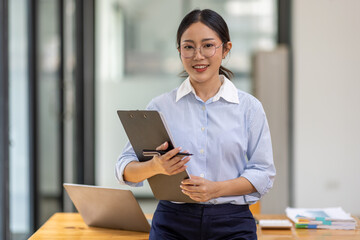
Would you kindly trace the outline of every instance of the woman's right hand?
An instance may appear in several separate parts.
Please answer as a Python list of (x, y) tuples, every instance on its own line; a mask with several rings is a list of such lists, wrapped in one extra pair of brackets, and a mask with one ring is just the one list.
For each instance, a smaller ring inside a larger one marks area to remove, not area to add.
[[(185, 170), (187, 166), (185, 165), (188, 161), (189, 163), (190, 158), (189, 156), (185, 157), (182, 155), (175, 156), (175, 155), (181, 151), (181, 147), (177, 147), (177, 148), (171, 150), (166, 153), (166, 154), (158, 156), (154, 156), (152, 160), (153, 164), (153, 168), (158, 174), (173, 175), (174, 175), (181, 172)], [(166, 150), (168, 147), (168, 142), (166, 142), (156, 148), (156, 150)]]

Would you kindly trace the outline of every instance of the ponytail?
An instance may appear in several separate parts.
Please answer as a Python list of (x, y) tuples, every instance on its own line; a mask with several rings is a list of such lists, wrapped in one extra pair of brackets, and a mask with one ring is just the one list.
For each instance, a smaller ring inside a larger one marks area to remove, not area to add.
[(219, 74), (223, 75), (230, 80), (234, 77), (234, 75), (232, 71), (222, 66), (220, 66), (219, 70)]

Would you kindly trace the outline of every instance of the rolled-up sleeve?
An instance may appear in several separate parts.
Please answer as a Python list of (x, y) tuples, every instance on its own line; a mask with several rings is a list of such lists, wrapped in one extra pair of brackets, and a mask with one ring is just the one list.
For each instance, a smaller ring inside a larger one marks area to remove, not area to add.
[(135, 161), (139, 161), (138, 160), (134, 151), (129, 141), (125, 146), (123, 151), (121, 155), (119, 157), (115, 166), (115, 174), (116, 178), (120, 184), (125, 184), (130, 186), (139, 187), (143, 186), (143, 182), (136, 183), (127, 181), (124, 180), (123, 176), (125, 167), (131, 162)]
[[(143, 182), (136, 183), (127, 181), (124, 180), (123, 176), (125, 167), (131, 162), (134, 161), (139, 161), (129, 141), (128, 141), (124, 148), (122, 153), (119, 157), (115, 166), (115, 174), (116, 178), (120, 184), (125, 184), (131, 186), (139, 187), (143, 186)], [(154, 101), (151, 101), (146, 108), (146, 110), (156, 110), (156, 108), (153, 102)]]
[(257, 110), (251, 115), (248, 132), (248, 148), (247, 155), (248, 161), (245, 170), (241, 175), (243, 177), (249, 180), (254, 187), (256, 188), (257, 192), (252, 194), (246, 195), (245, 198), (246, 202), (251, 203), (256, 202), (272, 188), (276, 172), (273, 160), (273, 156), (271, 139), (270, 132), (268, 124), (265, 113), (261, 104), (259, 103)]

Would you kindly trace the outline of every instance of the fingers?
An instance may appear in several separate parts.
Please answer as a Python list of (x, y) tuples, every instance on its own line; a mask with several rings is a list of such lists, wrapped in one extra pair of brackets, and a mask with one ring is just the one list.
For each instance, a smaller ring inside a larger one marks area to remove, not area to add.
[(186, 179), (181, 182), (183, 185), (187, 185), (191, 186), (196, 185), (200, 185), (204, 183), (204, 178), (198, 176), (190, 175), (190, 178), (188, 179)]
[[(190, 197), (192, 199), (199, 202), (205, 202), (211, 199), (210, 195), (208, 193), (204, 192), (200, 191), (202, 192), (193, 192), (186, 190), (182, 189), (182, 192), (186, 195)], [(202, 187), (196, 186), (197, 188), (201, 188)]]
[(206, 190), (205, 179), (197, 176), (191, 176), (191, 178), (189, 179), (183, 180), (180, 187), (185, 191), (191, 193), (201, 193), (206, 192)]
[[(162, 155), (162, 158), (165, 159), (170, 159), (176, 155), (176, 154), (180, 152), (182, 148), (181, 147), (177, 147), (177, 148), (171, 150), (166, 153), (167, 154)], [(165, 150), (167, 149), (169, 145), (168, 142), (164, 142), (164, 143), (157, 147), (156, 146), (156, 150)]]
[(182, 181), (180, 186), (182, 190), (183, 193), (187, 195), (192, 199), (197, 201), (204, 202), (209, 200), (216, 196), (214, 194), (213, 182), (205, 179), (206, 178), (195, 176), (191, 176), (191, 178)]
[(172, 166), (181, 161), (182, 157), (181, 156), (177, 156), (175, 155), (181, 151), (181, 148), (179, 147), (169, 151), (163, 155), (157, 157), (163, 164), (167, 165)]
[(190, 178), (182, 181), (180, 186), (182, 190), (183, 193), (187, 195), (192, 199), (196, 201), (203, 202), (210, 201), (208, 200), (213, 199), (219, 197), (218, 191), (221, 186), (216, 182), (208, 180), (202, 177), (196, 176), (192, 176), (191, 174)]
[[(173, 175), (174, 175), (181, 172), (186, 171), (184, 170), (188, 167), (185, 164), (189, 162), (190, 161), (190, 157), (185, 157), (187, 158), (182, 159), (171, 166), (171, 170), (170, 174)], [(173, 161), (173, 159), (172, 159), (169, 161)]]
[(206, 192), (205, 188), (203, 186), (199, 185), (180, 185), (180, 186), (182, 190), (187, 192), (190, 193), (202, 193)]
[[(181, 147), (178, 147), (169, 151), (163, 155), (161, 156), (166, 159), (170, 159), (177, 155), (182, 149)], [(183, 157), (179, 156), (180, 159)]]
[[(162, 173), (168, 175), (174, 175), (183, 171), (188, 167), (184, 165), (190, 161), (190, 157), (186, 157), (178, 155), (177, 157), (177, 153), (181, 152), (181, 147), (179, 147), (169, 151), (163, 155), (159, 156), (156, 156), (153, 158), (156, 165), (159, 170), (159, 173)], [(168, 144), (166, 141), (165, 143), (161, 145), (156, 149), (159, 150), (163, 150), (168, 148)]]
[(167, 161), (163, 164), (166, 165), (166, 174), (171, 175), (173, 175), (181, 172), (185, 170), (187, 167), (188, 166), (184, 165), (190, 161), (190, 157), (183, 158), (183, 159), (180, 157), (175, 157), (173, 158), (168, 160), (164, 160)]

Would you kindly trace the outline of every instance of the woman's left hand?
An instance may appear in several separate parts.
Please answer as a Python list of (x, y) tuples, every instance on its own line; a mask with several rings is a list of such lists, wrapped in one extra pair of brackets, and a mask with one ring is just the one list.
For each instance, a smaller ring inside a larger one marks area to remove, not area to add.
[(192, 199), (196, 201), (203, 202), (205, 202), (217, 197), (218, 189), (219, 191), (217, 182), (214, 182), (198, 176), (190, 176), (190, 179), (186, 179), (182, 181), (180, 186), (182, 190), (183, 193), (187, 195)]

